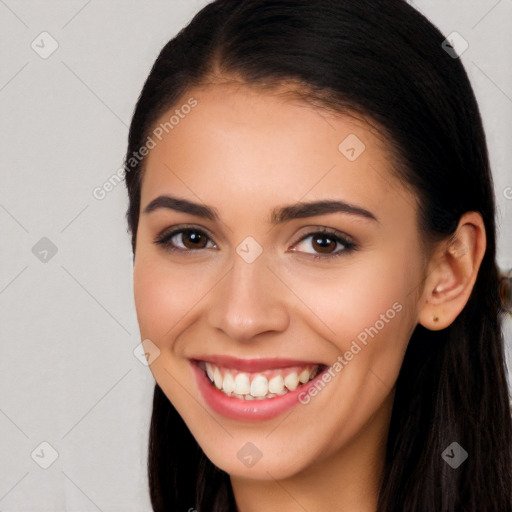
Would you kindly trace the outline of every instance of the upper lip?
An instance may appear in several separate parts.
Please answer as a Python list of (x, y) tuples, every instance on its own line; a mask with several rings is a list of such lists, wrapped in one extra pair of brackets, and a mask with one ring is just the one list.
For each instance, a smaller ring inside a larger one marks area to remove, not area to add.
[(248, 372), (255, 372), (273, 369), (278, 369), (296, 366), (307, 366), (316, 365), (325, 366), (321, 363), (309, 361), (304, 361), (292, 359), (276, 358), (257, 358), (253, 359), (232, 357), (233, 356), (213, 355), (209, 355), (207, 356), (195, 357), (191, 360), (209, 362), (221, 367), (230, 368)]

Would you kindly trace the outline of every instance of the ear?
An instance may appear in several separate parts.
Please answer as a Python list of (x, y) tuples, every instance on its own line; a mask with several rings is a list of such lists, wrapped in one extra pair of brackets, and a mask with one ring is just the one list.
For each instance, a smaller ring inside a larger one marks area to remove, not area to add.
[(481, 262), (484, 256), (486, 248), (486, 241), (485, 226), (481, 216), (478, 212), (473, 211), (462, 214), (457, 229), (451, 238), (447, 241), (440, 242), (432, 254), (428, 263), (426, 276), (420, 301), (420, 308), (418, 314), (418, 322), (426, 328), (432, 330), (439, 330), (448, 327), (462, 311), (468, 300), (477, 277)]

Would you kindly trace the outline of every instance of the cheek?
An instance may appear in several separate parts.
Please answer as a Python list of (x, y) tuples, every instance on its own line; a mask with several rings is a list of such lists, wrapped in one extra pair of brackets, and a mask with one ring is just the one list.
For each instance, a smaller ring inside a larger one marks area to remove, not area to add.
[(329, 338), (338, 338), (342, 340), (355, 337), (360, 333), (380, 320), (383, 314), (386, 318), (398, 319), (397, 309), (405, 309), (409, 289), (407, 285), (408, 277), (403, 269), (396, 269), (384, 264), (372, 264), (344, 268), (338, 272), (334, 271), (327, 277), (309, 276), (299, 278), (293, 287), (297, 294), (303, 301), (329, 329), (330, 333)]
[(171, 279), (169, 274), (164, 265), (155, 258), (137, 255), (133, 275), (134, 299), (139, 326), (142, 338), (149, 338), (159, 345), (180, 317), (180, 310), (185, 302), (183, 296), (184, 290), (178, 279)]
[(302, 276), (293, 288), (315, 315), (311, 317), (318, 331), (349, 361), (349, 372), (356, 379), (370, 371), (370, 379), (375, 380), (377, 386), (384, 382), (386, 391), (392, 387), (401, 365), (404, 352), (415, 324), (414, 294), (410, 293), (417, 274), (412, 263), (408, 267), (397, 254), (391, 254), (385, 258), (381, 256), (373, 261), (354, 265), (333, 273), (329, 278), (318, 278), (318, 276)]
[(149, 338), (156, 344), (160, 346), (169, 345), (177, 333), (184, 329), (185, 325), (193, 322), (199, 313), (199, 305), (205, 294), (213, 285), (215, 281), (208, 279), (209, 271), (205, 268), (200, 271), (193, 265), (180, 265), (172, 264), (164, 255), (158, 254), (152, 250), (142, 251), (137, 255), (133, 275), (134, 299), (139, 326), (142, 338)]

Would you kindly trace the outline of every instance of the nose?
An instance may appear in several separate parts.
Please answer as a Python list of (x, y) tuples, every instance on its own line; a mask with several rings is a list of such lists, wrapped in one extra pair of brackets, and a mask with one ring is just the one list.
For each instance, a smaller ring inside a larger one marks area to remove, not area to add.
[(214, 293), (210, 295), (208, 314), (209, 325), (224, 332), (231, 339), (241, 342), (249, 342), (262, 333), (281, 332), (287, 329), (290, 320), (287, 305), (289, 291), (268, 266), (267, 260), (262, 255), (252, 263), (248, 263), (235, 253), (232, 267), (216, 286)]

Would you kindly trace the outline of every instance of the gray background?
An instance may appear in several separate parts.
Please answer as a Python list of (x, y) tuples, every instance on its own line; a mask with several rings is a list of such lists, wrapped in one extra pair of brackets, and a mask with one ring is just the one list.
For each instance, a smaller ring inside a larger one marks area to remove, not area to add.
[[(163, 45), (207, 2), (187, 0), (116, 1), (46, 1), (0, 0), (0, 109), (1, 144), (0, 159), (0, 316), (1, 334), (0, 383), (0, 511), (151, 511), (146, 480), (146, 447), (154, 378), (133, 352), (140, 344), (132, 293), (132, 255), (124, 217), (127, 201), (123, 182), (100, 201), (91, 193), (122, 166), (131, 112), (149, 69)], [(470, 43), (462, 58), (474, 87), (484, 119), (495, 180), (499, 227), (499, 263), (502, 270), (512, 268), (512, 199), (504, 197), (512, 184), (512, 65), (512, 1), (417, 0), (413, 3), (447, 35), (456, 30)], [(50, 51), (54, 40), (59, 46), (47, 59), (39, 56)], [(510, 319), (505, 326), (508, 344), (512, 336)], [(54, 449), (59, 457), (45, 470), (41, 466), (51, 462)]]

